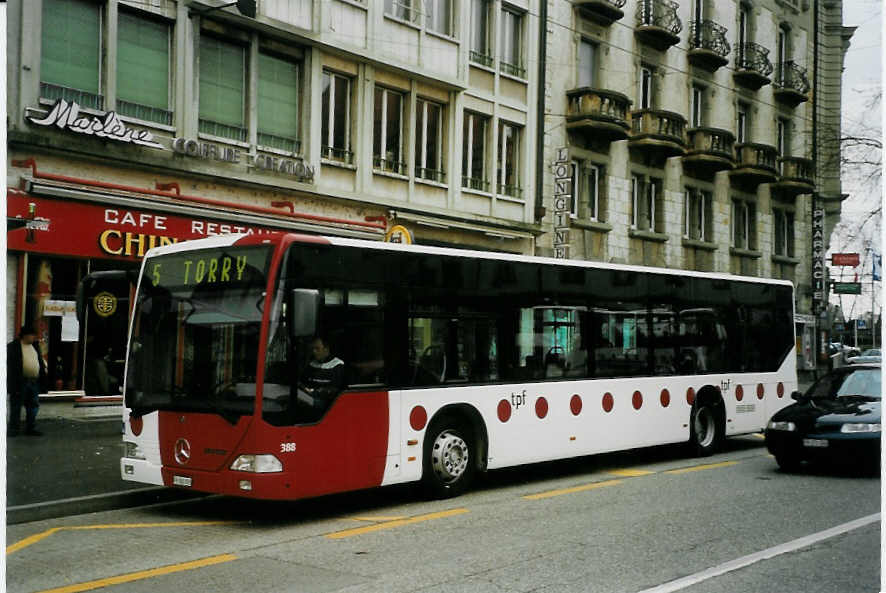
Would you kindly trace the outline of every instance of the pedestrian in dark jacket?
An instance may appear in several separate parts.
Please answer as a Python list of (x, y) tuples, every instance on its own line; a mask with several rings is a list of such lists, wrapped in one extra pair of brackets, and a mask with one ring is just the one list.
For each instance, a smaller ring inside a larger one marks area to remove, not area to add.
[(21, 410), (23, 405), (26, 412), (25, 434), (31, 436), (39, 436), (43, 434), (36, 429), (36, 419), (39, 406), (39, 393), (47, 384), (47, 373), (45, 363), (41, 355), (36, 331), (32, 325), (25, 325), (20, 330), (19, 337), (7, 345), (7, 389), (10, 403), (7, 436), (15, 436), (19, 433)]

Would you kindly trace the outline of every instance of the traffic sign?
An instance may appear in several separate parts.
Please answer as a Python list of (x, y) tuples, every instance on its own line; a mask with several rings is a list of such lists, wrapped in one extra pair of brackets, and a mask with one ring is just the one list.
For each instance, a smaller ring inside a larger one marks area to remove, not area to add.
[(832, 286), (834, 294), (846, 294), (861, 295), (861, 283), (857, 282), (834, 282)]
[(831, 255), (832, 265), (837, 266), (848, 266), (857, 267), (860, 262), (860, 257), (858, 253), (836, 253)]

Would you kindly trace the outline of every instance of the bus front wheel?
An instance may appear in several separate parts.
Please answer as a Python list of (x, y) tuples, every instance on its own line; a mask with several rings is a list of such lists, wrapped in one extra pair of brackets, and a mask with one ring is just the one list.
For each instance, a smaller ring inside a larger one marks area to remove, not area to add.
[(715, 452), (723, 438), (723, 428), (720, 422), (716, 407), (709, 403), (697, 406), (693, 409), (690, 427), (690, 446), (694, 454), (698, 456), (708, 456)]
[(423, 479), (424, 485), (429, 495), (435, 498), (447, 498), (457, 496), (468, 488), (474, 477), (476, 461), (473, 457), (476, 451), (470, 432), (464, 423), (452, 418), (444, 418), (433, 423), (426, 434)]

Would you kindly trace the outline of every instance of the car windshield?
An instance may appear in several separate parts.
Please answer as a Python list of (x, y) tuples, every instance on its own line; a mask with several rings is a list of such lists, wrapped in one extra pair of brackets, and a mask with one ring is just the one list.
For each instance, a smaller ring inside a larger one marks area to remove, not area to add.
[(814, 399), (831, 399), (839, 397), (860, 396), (877, 399), (881, 399), (881, 368), (859, 368), (848, 372), (835, 372), (823, 377), (811, 387), (807, 394)]
[(270, 250), (267, 246), (217, 248), (177, 253), (151, 258), (146, 262), (134, 315), (126, 382), (125, 403), (137, 414), (158, 410), (182, 410), (217, 413), (230, 418), (251, 413), (254, 408), (256, 364)]

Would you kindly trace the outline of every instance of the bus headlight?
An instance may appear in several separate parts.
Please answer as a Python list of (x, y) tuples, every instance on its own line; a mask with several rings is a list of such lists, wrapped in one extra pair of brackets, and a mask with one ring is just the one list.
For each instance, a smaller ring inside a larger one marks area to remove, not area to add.
[(868, 433), (881, 432), (881, 423), (847, 423), (842, 425), (841, 430), (842, 433)]
[(796, 431), (796, 427), (795, 423), (791, 422), (781, 421), (769, 421), (767, 428), (771, 430), (786, 431)]
[(249, 454), (245, 454), (240, 456), (230, 465), (230, 470), (254, 473), (266, 473), (283, 472), (282, 462), (273, 455), (269, 454), (261, 454), (257, 455)]
[(137, 443), (133, 442), (124, 441), (124, 457), (133, 459), (144, 460), (146, 459), (144, 452), (142, 451)]

